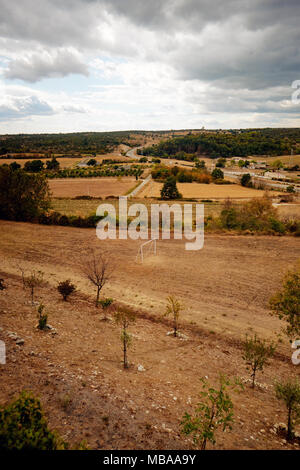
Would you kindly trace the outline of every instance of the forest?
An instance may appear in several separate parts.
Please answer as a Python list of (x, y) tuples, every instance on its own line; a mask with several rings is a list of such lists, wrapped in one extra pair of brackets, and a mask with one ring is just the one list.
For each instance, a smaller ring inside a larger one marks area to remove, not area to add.
[(223, 157), (227, 158), (234, 157), (242, 157), (258, 155), (269, 156), (290, 154), (292, 148), (297, 154), (297, 148), (300, 143), (300, 129), (262, 129), (218, 131), (202, 132), (198, 134), (189, 134), (185, 136), (175, 137), (143, 149), (142, 154), (147, 155), (158, 156), (164, 158), (176, 156), (177, 159), (188, 160), (193, 160), (198, 155), (204, 155), (213, 159)]

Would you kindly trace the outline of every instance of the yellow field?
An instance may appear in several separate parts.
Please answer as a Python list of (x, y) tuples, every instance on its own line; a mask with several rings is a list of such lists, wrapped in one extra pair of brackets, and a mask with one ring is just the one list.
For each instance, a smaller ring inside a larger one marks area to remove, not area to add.
[[(57, 160), (60, 164), (60, 168), (68, 168), (75, 167), (78, 162), (82, 159), (78, 157), (71, 158), (65, 157), (67, 158), (62, 158), (56, 157)], [(3, 164), (9, 164), (13, 162), (16, 162), (22, 166), (20, 167), (24, 167), (25, 163), (25, 162), (34, 160), (32, 159), (34, 158), (23, 159), (19, 159), (15, 158), (17, 159), (0, 159), (0, 165)], [(44, 166), (46, 166), (46, 160), (50, 160), (50, 157), (49, 159), (41, 158), (41, 161), (44, 162)]]
[[(254, 197), (263, 197), (265, 191), (247, 188), (235, 184), (221, 185), (212, 184), (184, 183), (177, 183), (178, 190), (184, 198), (207, 199), (223, 199), (228, 198), (237, 199), (246, 199)], [(141, 193), (139, 193), (139, 197), (160, 197), (160, 191), (163, 185), (164, 184), (152, 181), (151, 183), (147, 185)], [(279, 193), (271, 192), (274, 196)]]

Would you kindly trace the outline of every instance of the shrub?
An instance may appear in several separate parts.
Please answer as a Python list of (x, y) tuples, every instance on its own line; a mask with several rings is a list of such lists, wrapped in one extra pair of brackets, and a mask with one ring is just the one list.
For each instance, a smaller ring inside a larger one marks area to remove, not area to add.
[(75, 285), (71, 283), (70, 279), (59, 283), (57, 288), (59, 292), (62, 296), (64, 301), (67, 301), (67, 299), (72, 293), (76, 291)]
[(99, 300), (99, 304), (100, 304), (104, 313), (104, 319), (106, 322), (107, 318), (107, 312), (109, 308), (113, 302), (113, 299), (111, 298), (104, 298), (106, 299)]
[(251, 175), (248, 173), (244, 174), (243, 175), (241, 178), (241, 184), (243, 187), (247, 187), (251, 186)]
[(55, 432), (51, 432), (48, 427), (39, 399), (35, 398), (30, 392), (24, 391), (20, 394), (19, 398), (7, 406), (0, 409), (0, 450), (53, 450), (64, 449), (66, 445)]
[(222, 170), (218, 168), (216, 168), (212, 171), (211, 175), (214, 180), (221, 179), (223, 180), (224, 178), (224, 174)]

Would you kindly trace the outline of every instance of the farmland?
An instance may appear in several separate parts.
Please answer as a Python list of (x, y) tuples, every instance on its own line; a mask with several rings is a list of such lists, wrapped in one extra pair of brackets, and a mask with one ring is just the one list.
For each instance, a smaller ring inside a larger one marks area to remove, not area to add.
[(53, 196), (54, 197), (70, 198), (78, 196), (87, 196), (103, 198), (111, 195), (114, 196), (121, 196), (128, 192), (137, 183), (134, 177), (121, 177), (117, 178), (111, 177), (103, 177), (101, 178), (89, 178), (63, 179), (53, 179), (49, 180), (49, 186)]
[[(179, 191), (184, 198), (207, 199), (223, 199), (227, 198), (238, 199), (244, 199), (256, 197), (263, 197), (264, 193), (263, 191), (250, 188), (246, 188), (239, 185), (233, 184), (224, 185), (210, 184), (184, 183), (178, 183), (177, 186)], [(160, 197), (160, 191), (163, 185), (164, 184), (152, 181), (151, 184), (147, 185), (144, 190), (143, 189), (139, 195), (142, 197)]]
[[(0, 402), (4, 402), (16, 392), (28, 387), (41, 397), (51, 425), (73, 444), (84, 438), (92, 448), (145, 448), (190, 449), (193, 443), (178, 433), (180, 417), (196, 402), (199, 389), (198, 379), (205, 374), (214, 382), (220, 370), (230, 375), (245, 378), (249, 375), (241, 358), (241, 340), (246, 333), (256, 332), (264, 338), (275, 339), (281, 327), (280, 321), (270, 316), (267, 305), (269, 297), (279, 285), (282, 273), (300, 257), (300, 247), (292, 237), (252, 237), (208, 235), (203, 249), (198, 252), (186, 252), (182, 241), (162, 241), (158, 243), (158, 254), (147, 258), (143, 265), (134, 261), (140, 241), (98, 241), (94, 230), (43, 226), (2, 221), (0, 225), (1, 247), (1, 276), (6, 279), (7, 290), (1, 293), (1, 338), (7, 342), (9, 362), (1, 371), (3, 387), (0, 392)], [(282, 440), (271, 432), (273, 424), (285, 420), (285, 413), (274, 397), (273, 377), (284, 377), (293, 372), (289, 345), (286, 339), (279, 345), (279, 352), (259, 380), (264, 386), (253, 392), (246, 384), (244, 393), (234, 396), (236, 419), (232, 433), (220, 434), (216, 449), (269, 449), (282, 448)], [(137, 322), (131, 329), (134, 336), (130, 356), (133, 368), (122, 372), (119, 329), (114, 323), (101, 321), (101, 314), (93, 304), (94, 291), (82, 274), (81, 265), (90, 247), (110, 249), (116, 268), (111, 283), (105, 287), (103, 295), (113, 297), (121, 305), (130, 305), (138, 314)], [(36, 318), (27, 293), (23, 290), (19, 266), (27, 271), (41, 269), (44, 273), (45, 284), (37, 291), (37, 298), (47, 306), (49, 321), (57, 331), (56, 336), (35, 330)], [(174, 292), (184, 305), (180, 325), (187, 339), (181, 340), (165, 336), (171, 326), (161, 319), (166, 296)], [(57, 282), (69, 277), (79, 290), (69, 302), (60, 301), (56, 288)], [(24, 347), (16, 346), (4, 333), (13, 330), (25, 340)], [(138, 364), (143, 364), (144, 372), (137, 371)]]

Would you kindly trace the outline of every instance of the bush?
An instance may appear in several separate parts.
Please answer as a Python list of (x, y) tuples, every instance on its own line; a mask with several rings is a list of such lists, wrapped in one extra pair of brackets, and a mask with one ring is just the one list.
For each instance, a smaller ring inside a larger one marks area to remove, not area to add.
[(62, 296), (64, 301), (67, 301), (67, 299), (76, 289), (74, 284), (72, 284), (70, 280), (66, 280), (59, 283), (57, 288), (59, 292)]
[(243, 175), (241, 178), (241, 185), (244, 187), (250, 187), (251, 185), (251, 175), (248, 173), (244, 174)]
[(55, 432), (50, 431), (43, 413), (39, 399), (35, 398), (30, 392), (24, 391), (20, 394), (19, 398), (4, 408), (0, 408), (0, 450), (53, 450), (64, 449), (66, 445)]
[(218, 168), (215, 168), (212, 172), (211, 174), (213, 179), (215, 180), (220, 179), (224, 179), (224, 174), (222, 170)]

